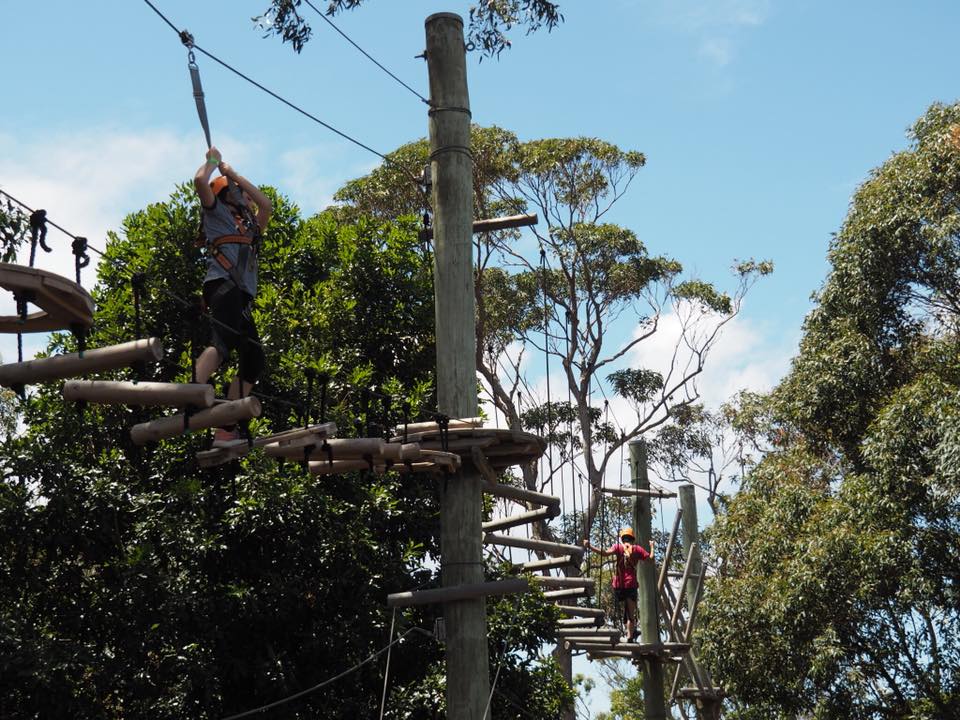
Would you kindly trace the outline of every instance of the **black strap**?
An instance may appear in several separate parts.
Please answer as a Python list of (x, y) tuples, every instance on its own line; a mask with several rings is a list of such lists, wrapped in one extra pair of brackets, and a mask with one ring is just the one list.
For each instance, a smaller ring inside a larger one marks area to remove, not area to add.
[(38, 209), (32, 213), (29, 220), (31, 232), (31, 249), (29, 262), (29, 266), (33, 267), (35, 262), (36, 250), (38, 244), (47, 253), (52, 252), (51, 248), (47, 246), (46, 241), (47, 232), (46, 219), (46, 211), (42, 209)]
[(81, 269), (87, 267), (90, 262), (90, 258), (87, 254), (87, 238), (78, 236), (74, 238), (72, 245), (72, 250), (75, 257), (75, 261), (76, 281), (78, 285), (81, 284)]

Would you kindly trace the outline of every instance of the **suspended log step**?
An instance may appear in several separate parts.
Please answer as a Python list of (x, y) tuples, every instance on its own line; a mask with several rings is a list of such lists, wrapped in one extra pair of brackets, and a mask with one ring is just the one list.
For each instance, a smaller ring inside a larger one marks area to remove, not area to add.
[[(431, 432), (440, 432), (440, 425), (435, 421), (428, 421), (426, 422), (409, 423), (405, 426), (401, 424), (394, 429), (394, 435), (398, 437), (402, 438), (405, 430), (408, 435), (416, 433)], [(471, 418), (451, 418), (448, 423), (448, 429), (477, 428), (482, 428), (484, 422), (483, 418), (477, 417)]]
[(516, 537), (490, 533), (486, 533), (483, 540), (484, 544), (519, 548), (547, 554), (553, 556), (571, 555), (579, 560), (583, 557), (584, 548), (577, 546), (535, 539)]
[[(362, 460), (368, 457), (375, 458), (382, 458), (386, 442), (381, 438), (334, 438), (312, 448), (306, 459), (329, 459), (331, 452), (333, 460)], [(304, 444), (286, 444), (272, 443), (265, 447), (266, 454), (275, 457), (297, 460), (304, 460)]]
[(675, 498), (678, 494), (658, 488), (656, 489), (632, 488), (620, 488), (603, 487), (599, 488), (602, 493), (617, 497), (635, 497), (639, 496), (661, 498)]
[(0, 365), (0, 384), (9, 387), (21, 386), (45, 381), (66, 379), (98, 372), (128, 367), (140, 362), (152, 363), (160, 360), (164, 353), (161, 341), (156, 338), (149, 338), (101, 348), (86, 350), (81, 358), (79, 353), (74, 353)]
[(591, 588), (574, 588), (554, 590), (547, 591), (543, 593), (544, 598), (549, 599), (561, 599), (583, 597), (592, 596), (594, 593), (594, 588), (590, 587)]
[(249, 396), (244, 398), (219, 404), (192, 414), (185, 420), (184, 413), (170, 416), (135, 425), (131, 429), (130, 434), (134, 444), (141, 445), (177, 436), (185, 432), (214, 427), (221, 427), (235, 424), (240, 421), (258, 417), (261, 413), (261, 406), (257, 397)]
[(604, 617), (602, 615), (594, 618), (563, 618), (556, 621), (559, 628), (576, 628), (601, 627), (604, 621)]
[(517, 501), (546, 506), (555, 506), (559, 507), (561, 499), (559, 497), (533, 491), (497, 482), (494, 478), (494, 480), (485, 480), (482, 485), (483, 491), (492, 495)]
[(601, 619), (605, 617), (605, 611), (600, 608), (590, 608), (578, 606), (571, 606), (557, 605), (558, 610), (568, 616), (573, 617), (602, 618)]
[(610, 650), (618, 645), (618, 640), (599, 640), (593, 641), (588, 638), (567, 638), (558, 640), (563, 643), (565, 648), (573, 650), (602, 651)]
[(191, 383), (132, 382), (93, 380), (67, 380), (62, 387), (62, 395), (66, 401), (85, 401), (100, 404), (116, 404), (145, 406), (209, 408), (214, 404), (214, 387), (208, 384)]
[(424, 449), (445, 450), (458, 453), (466, 459), (471, 461), (474, 448), (481, 448), (489, 461), (489, 465), (495, 470), (501, 470), (511, 466), (533, 461), (539, 458), (546, 450), (546, 443), (541, 437), (517, 430), (486, 428), (460, 427), (449, 429), (447, 433), (443, 433), (438, 429), (412, 433), (408, 432), (405, 438), (401, 435), (393, 437), (391, 441), (419, 442)]
[(584, 588), (595, 589), (596, 582), (593, 578), (573, 577), (564, 577), (542, 576), (536, 575), (532, 577), (534, 583), (541, 587), (548, 588)]
[(622, 632), (618, 629), (596, 628), (561, 628), (556, 631), (556, 637), (573, 640), (575, 638), (579, 639), (581, 638), (587, 641), (603, 641), (604, 638), (611, 639), (619, 639)]
[[(538, 224), (538, 216), (535, 214), (524, 214), (512, 216), (505, 216), (491, 219), (475, 220), (472, 225), (474, 234), (534, 225)], [(420, 242), (427, 242), (433, 238), (433, 227), (420, 229), (418, 235)]]
[(563, 555), (554, 558), (550, 558), (522, 563), (518, 566), (522, 571), (529, 572), (534, 572), (544, 570), (564, 568), (570, 566), (575, 566), (579, 564), (572, 555)]
[(684, 687), (677, 690), (675, 697), (686, 699), (723, 699), (727, 695), (722, 687), (709, 687), (699, 688), (695, 686)]
[[(312, 474), (321, 476), (341, 474), (349, 472), (364, 471), (371, 471), (378, 474), (390, 471), (402, 473), (447, 473), (454, 472), (460, 467), (460, 458), (456, 454), (433, 451), (420, 451), (418, 461), (408, 461), (386, 462), (385, 458), (369, 459), (335, 460), (331, 463), (327, 460), (315, 460), (309, 462), (309, 470)], [(314, 453), (311, 457), (316, 457), (318, 453)]]
[(29, 313), (24, 321), (19, 315), (0, 316), (0, 333), (29, 333), (65, 330), (78, 325), (88, 329), (93, 323), (94, 302), (90, 295), (78, 284), (66, 278), (44, 270), (7, 263), (0, 263), (0, 287), (12, 292), (14, 296), (24, 298), (30, 303), (40, 308), (39, 312)]
[(490, 532), (507, 529), (528, 524), (539, 521), (544, 521), (557, 517), (560, 513), (560, 509), (559, 505), (551, 505), (540, 509), (512, 515), (482, 523), (482, 530), (485, 532)]
[(427, 590), (403, 592), (388, 595), (387, 600), (388, 607), (404, 607), (418, 605), (447, 603), (483, 597), (530, 592), (530, 584), (524, 579), (509, 579), (499, 581), (469, 584)]
[[(321, 442), (325, 438), (335, 433), (337, 429), (335, 423), (330, 422), (311, 425), (306, 428), (297, 428), (266, 436), (254, 438), (253, 447), (261, 447), (284, 440), (292, 441), (301, 438), (313, 438), (315, 442)], [(209, 467), (221, 465), (247, 455), (251, 449), (249, 443), (243, 443), (224, 448), (215, 448), (195, 453), (200, 467)]]

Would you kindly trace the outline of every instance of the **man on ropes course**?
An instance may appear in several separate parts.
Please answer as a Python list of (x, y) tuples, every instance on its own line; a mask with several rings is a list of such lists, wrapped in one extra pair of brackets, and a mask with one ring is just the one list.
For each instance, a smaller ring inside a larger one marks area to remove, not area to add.
[[(273, 205), (266, 195), (222, 160), (220, 152), (214, 147), (209, 147), (205, 162), (195, 173), (194, 184), (202, 206), (202, 229), (207, 249), (206, 273), (203, 285), (203, 299), (211, 315), (211, 345), (202, 352), (196, 362), (196, 383), (204, 383), (229, 357), (231, 350), (236, 350), (239, 358), (238, 374), (228, 389), (227, 398), (232, 400), (248, 394), (265, 368), (265, 358), (252, 315), (252, 304), (257, 288), (257, 252), (260, 238), (271, 216)], [(241, 441), (236, 426), (215, 430), (213, 447), (225, 447)], [(210, 182), (214, 168), (218, 168), (221, 175)]]
[(611, 582), (616, 601), (624, 603), (628, 637), (631, 642), (635, 641), (638, 635), (636, 628), (636, 613), (638, 594), (637, 566), (639, 562), (652, 559), (654, 542), (651, 538), (649, 550), (634, 544), (635, 538), (631, 528), (621, 528), (619, 535), (619, 541), (606, 550), (595, 548), (586, 538), (583, 542), (583, 546), (590, 551), (598, 553), (602, 556), (616, 556), (616, 569)]

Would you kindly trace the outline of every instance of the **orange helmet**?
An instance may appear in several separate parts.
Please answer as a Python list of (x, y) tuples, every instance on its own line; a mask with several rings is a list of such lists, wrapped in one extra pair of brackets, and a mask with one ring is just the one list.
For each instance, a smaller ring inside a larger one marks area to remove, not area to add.
[(228, 178), (225, 176), (219, 176), (209, 183), (214, 196), (218, 196), (221, 191), (225, 189), (228, 185)]
[(636, 539), (632, 529), (633, 528), (625, 527), (619, 531), (619, 538), (621, 539), (625, 537), (629, 537), (632, 539)]

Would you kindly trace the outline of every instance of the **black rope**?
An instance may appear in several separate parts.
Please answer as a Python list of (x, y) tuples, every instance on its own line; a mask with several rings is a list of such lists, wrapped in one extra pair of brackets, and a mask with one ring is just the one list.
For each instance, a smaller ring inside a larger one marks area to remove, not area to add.
[(36, 250), (38, 244), (45, 252), (49, 253), (53, 251), (46, 243), (47, 230), (46, 223), (46, 211), (41, 209), (32, 212), (29, 219), (31, 234), (31, 249), (29, 261), (29, 267), (33, 267), (35, 262)]
[(75, 236), (73, 240), (72, 247), (72, 251), (75, 257), (76, 284), (81, 284), (81, 269), (87, 267), (90, 262), (90, 258), (87, 254), (88, 245), (86, 237)]
[(308, 6), (314, 10), (324, 21), (373, 63), (401, 85), (412, 93), (424, 103), (430, 105), (430, 101), (398, 77), (374, 58), (349, 37), (309, 0), (304, 0)]

